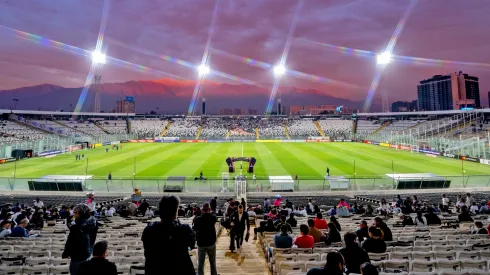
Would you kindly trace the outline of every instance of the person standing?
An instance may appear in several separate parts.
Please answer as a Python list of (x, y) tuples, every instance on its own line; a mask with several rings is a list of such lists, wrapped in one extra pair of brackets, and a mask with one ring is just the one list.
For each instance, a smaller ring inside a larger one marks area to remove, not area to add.
[(111, 181), (112, 179), (112, 175), (111, 171), (108, 175), (108, 180)]
[(244, 211), (243, 205), (238, 205), (238, 211), (234, 212), (231, 216), (231, 227), (232, 227), (230, 235), (230, 249), (232, 253), (235, 249), (235, 240), (236, 242), (236, 247), (240, 252), (240, 248), (243, 243), (245, 229), (247, 229), (247, 236), (250, 230), (250, 225), (248, 213)]
[(193, 228), (196, 233), (198, 250), (198, 275), (204, 275), (204, 267), (206, 256), (208, 254), (209, 263), (211, 271), (211, 275), (217, 275), (216, 262), (216, 232), (215, 225), (217, 220), (215, 215), (209, 211), (211, 210), (209, 203), (204, 203), (201, 216), (197, 217), (194, 223), (194, 227)]
[(62, 258), (70, 258), (70, 265), (69, 269), (71, 275), (76, 275), (79, 265), (89, 259), (92, 253), (97, 234), (98, 228), (96, 219), (90, 215), (90, 211), (88, 206), (84, 204), (77, 204), (73, 210), (73, 221), (69, 226), (70, 232), (68, 236), (62, 256)]
[(96, 274), (113, 275), (117, 275), (117, 268), (114, 263), (110, 262), (106, 259), (108, 255), (107, 253), (108, 245), (107, 241), (98, 241), (94, 246), (93, 252), (93, 256), (90, 260), (80, 264), (77, 270), (77, 275), (91, 275)]
[(265, 212), (269, 212), (270, 206), (270, 202), (268, 198), (265, 198), (264, 201), (264, 210)]
[(327, 172), (327, 176), (330, 176), (330, 172), (329, 167), (327, 167), (327, 171), (325, 172)]
[(163, 196), (159, 204), (159, 213), (161, 221), (149, 224), (143, 231), (142, 237), (145, 259), (145, 274), (149, 275), (166, 273), (164, 274), (191, 275), (195, 275), (194, 266), (189, 254), (189, 249), (194, 249), (195, 243), (195, 235), (193, 230), (187, 224), (182, 224), (176, 219), (177, 215), (177, 210), (181, 200), (175, 196)]

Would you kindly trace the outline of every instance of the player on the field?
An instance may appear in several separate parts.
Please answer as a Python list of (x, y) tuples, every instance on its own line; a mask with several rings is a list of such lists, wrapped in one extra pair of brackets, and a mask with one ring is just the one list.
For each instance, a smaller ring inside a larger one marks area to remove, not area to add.
[(329, 167), (327, 167), (327, 171), (325, 172), (327, 172), (327, 176), (330, 176), (330, 172)]
[(110, 148), (106, 147), (106, 153), (108, 153), (109, 149)]
[(76, 161), (80, 160), (79, 159), (79, 155), (77, 153), (76, 155)]
[(84, 154), (82, 154), (81, 157), (82, 160), (84, 160)]

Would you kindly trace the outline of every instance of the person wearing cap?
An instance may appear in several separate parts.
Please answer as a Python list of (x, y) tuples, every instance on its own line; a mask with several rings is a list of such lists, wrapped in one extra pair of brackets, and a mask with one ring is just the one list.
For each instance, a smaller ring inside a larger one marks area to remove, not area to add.
[(216, 233), (215, 226), (217, 219), (215, 215), (211, 213), (211, 209), (209, 203), (204, 203), (202, 209), (202, 214), (195, 220), (193, 228), (196, 233), (198, 250), (198, 275), (204, 275), (204, 266), (206, 255), (208, 255), (210, 266), (211, 271), (211, 275), (217, 275), (216, 262)]
[(92, 254), (97, 234), (98, 228), (96, 219), (90, 215), (90, 210), (88, 206), (84, 204), (77, 204), (73, 210), (73, 220), (69, 228), (70, 232), (66, 241), (64, 250), (62, 254), (62, 258), (70, 258), (70, 264), (69, 269), (71, 275), (77, 275), (77, 270), (81, 263), (86, 262)]

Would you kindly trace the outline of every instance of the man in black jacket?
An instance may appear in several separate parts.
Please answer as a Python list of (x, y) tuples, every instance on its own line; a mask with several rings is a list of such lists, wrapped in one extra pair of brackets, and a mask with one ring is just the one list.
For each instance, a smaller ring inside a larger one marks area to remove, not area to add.
[(232, 214), (230, 219), (232, 228), (230, 234), (230, 249), (232, 253), (235, 249), (235, 239), (236, 241), (236, 247), (240, 252), (240, 246), (242, 245), (245, 231), (245, 227), (247, 230), (247, 234), (249, 234), (250, 228), (249, 218), (248, 213), (243, 210), (243, 205), (239, 205), (238, 210)]
[(349, 232), (344, 235), (344, 239), (345, 247), (339, 250), (343, 257), (345, 262), (346, 272), (348, 274), (352, 273), (356, 273), (360, 274), (360, 265), (366, 262), (370, 262), (369, 256), (365, 250), (359, 247), (358, 243), (355, 241), (357, 237), (356, 233)]
[(366, 252), (371, 253), (385, 253), (387, 248), (385, 241), (382, 238), (382, 231), (378, 228), (373, 226), (368, 229), (370, 230), (369, 231), (370, 239), (367, 239), (362, 245), (362, 247)]
[(145, 215), (146, 212), (149, 207), (150, 207), (149, 204), (146, 199), (143, 199), (138, 209), (140, 214)]
[(441, 221), (438, 215), (434, 214), (434, 209), (430, 207), (427, 209), (428, 213), (428, 214), (425, 215), (427, 221), (427, 225), (441, 225)]
[(197, 217), (194, 223), (194, 227), (193, 228), (196, 233), (198, 250), (198, 275), (204, 275), (204, 266), (206, 255), (207, 253), (209, 260), (211, 272), (211, 275), (217, 275), (216, 264), (216, 234), (215, 225), (217, 221), (216, 216), (210, 212), (210, 206), (208, 203), (204, 203), (201, 216)]
[(70, 275), (77, 275), (77, 270), (80, 264), (87, 261), (90, 257), (92, 253), (98, 229), (97, 222), (94, 217), (90, 215), (89, 207), (84, 204), (79, 204), (73, 208), (73, 221), (68, 225), (70, 230), (62, 256), (62, 258), (70, 258)]
[(92, 259), (83, 263), (79, 266), (77, 271), (77, 275), (94, 275), (98, 274), (111, 275), (117, 275), (117, 268), (114, 263), (110, 262), (106, 259), (107, 255), (108, 244), (107, 241), (100, 241), (95, 244), (93, 250), (93, 255)]
[(217, 199), (219, 199), (215, 196), (212, 200), (211, 198), (210, 205), (211, 211), (214, 213), (216, 213), (217, 207)]
[(189, 254), (189, 249), (194, 249), (195, 243), (195, 235), (192, 229), (186, 224), (182, 224), (176, 219), (177, 211), (180, 201), (178, 197), (174, 196), (163, 196), (159, 204), (159, 213), (161, 221), (149, 224), (143, 231), (142, 240), (144, 249), (145, 261), (145, 275), (159, 274), (195, 275), (194, 267)]

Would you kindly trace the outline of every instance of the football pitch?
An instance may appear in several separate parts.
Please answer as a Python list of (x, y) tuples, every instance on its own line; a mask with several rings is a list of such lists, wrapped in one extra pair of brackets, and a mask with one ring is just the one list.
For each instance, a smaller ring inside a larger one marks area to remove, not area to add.
[[(324, 179), (328, 166), (331, 176), (341, 176), (361, 178), (376, 178), (393, 173), (431, 173), (441, 176), (463, 176), (478, 175), (490, 175), (490, 166), (441, 157), (434, 158), (421, 154), (359, 143), (233, 143), (126, 143), (121, 150), (110, 150), (106, 154), (104, 146), (93, 150), (76, 152), (85, 155), (85, 160), (75, 160), (75, 153), (68, 153), (47, 158), (41, 157), (0, 165), (0, 177), (13, 177), (14, 173), (16, 178), (37, 178), (48, 175), (88, 175), (104, 180), (111, 171), (113, 179), (163, 179), (169, 176), (184, 176), (194, 179), (201, 171), (207, 179), (221, 178), (223, 172), (227, 172), (226, 157), (256, 157), (255, 173), (258, 179), (265, 179), (269, 176), (293, 176), (298, 175), (299, 179)], [(236, 174), (247, 174), (247, 162), (243, 163), (242, 170), (240, 162), (235, 162)], [(487, 184), (488, 177), (481, 177), (487, 179), (481, 184)]]

